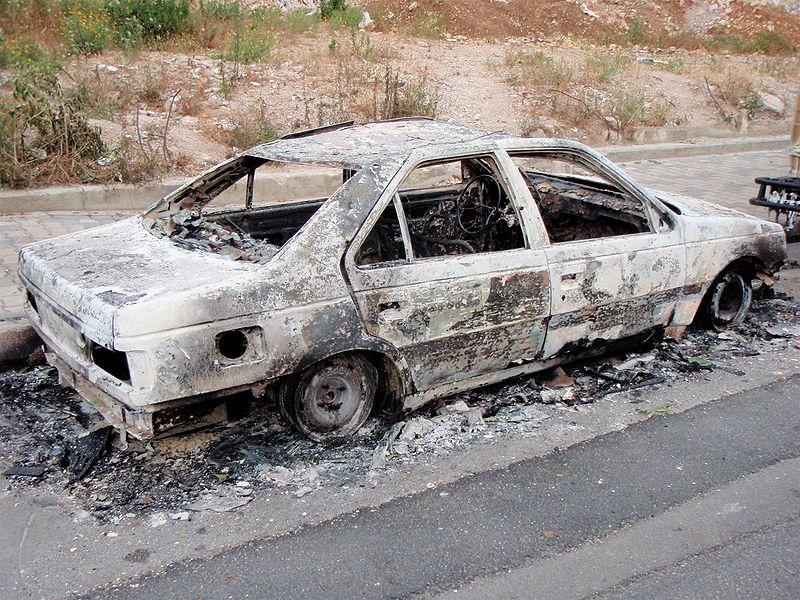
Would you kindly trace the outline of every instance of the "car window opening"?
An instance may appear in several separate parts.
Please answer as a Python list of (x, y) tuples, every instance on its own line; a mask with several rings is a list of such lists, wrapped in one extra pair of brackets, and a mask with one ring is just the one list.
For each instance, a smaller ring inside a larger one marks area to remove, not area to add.
[(511, 154), (512, 159), (520, 170), (538, 207), (546, 230), (552, 243), (558, 243), (642, 233), (651, 231), (646, 211), (642, 203), (626, 191), (568, 155), (539, 153), (535, 154)]
[[(493, 252), (525, 247), (525, 241), (519, 218), (493, 159), (487, 155), (471, 158), (424, 164), (414, 169), (399, 187), (398, 193), (402, 212), (408, 226), (409, 236), (415, 259), (450, 255), (460, 255)], [(395, 202), (390, 202), (356, 255), (356, 264), (363, 265), (387, 263), (407, 259)]]
[(312, 198), (277, 197), (264, 185), (259, 185), (260, 168), (269, 162), (261, 158), (244, 156), (207, 175), (170, 202), (168, 211), (159, 206), (147, 214), (146, 225), (156, 234), (170, 237), (177, 245), (188, 249), (212, 252), (231, 259), (266, 263), (291, 239), (354, 171), (347, 169), (337, 171), (329, 168), (320, 168), (319, 177), (302, 189)]

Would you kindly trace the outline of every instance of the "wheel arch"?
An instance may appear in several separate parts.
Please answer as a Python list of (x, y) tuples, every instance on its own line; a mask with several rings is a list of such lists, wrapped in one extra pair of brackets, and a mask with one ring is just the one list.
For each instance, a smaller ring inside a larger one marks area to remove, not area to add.
[(757, 277), (759, 273), (767, 274), (768, 270), (762, 259), (755, 255), (750, 254), (743, 255), (731, 261), (716, 274), (715, 278), (707, 285), (706, 294), (715, 280), (730, 270), (736, 270), (753, 279)]
[(697, 323), (699, 318), (702, 318), (703, 312), (703, 307), (708, 303), (716, 282), (724, 275), (730, 271), (735, 271), (741, 273), (744, 277), (750, 281), (757, 278), (760, 273), (768, 274), (768, 269), (762, 260), (757, 256), (753, 254), (744, 254), (728, 262), (724, 267), (720, 269), (712, 279), (703, 285), (702, 293), (700, 299), (695, 308), (692, 322)]

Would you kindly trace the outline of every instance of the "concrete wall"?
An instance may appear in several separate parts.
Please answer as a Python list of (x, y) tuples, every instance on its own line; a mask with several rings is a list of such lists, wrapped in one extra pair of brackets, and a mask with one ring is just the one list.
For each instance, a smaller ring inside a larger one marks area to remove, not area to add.
[[(142, 210), (189, 179), (168, 180), (142, 185), (92, 185), (69, 187), (57, 187), (32, 190), (9, 190), (0, 192), (0, 216), (40, 211), (84, 211), (116, 210), (137, 211)], [(613, 146), (597, 149), (612, 160), (619, 162), (700, 155), (733, 153), (764, 150), (789, 149), (789, 136), (757, 137), (717, 140), (698, 143), (659, 143), (630, 146)], [(327, 169), (290, 169), (270, 171), (257, 175), (253, 198), (258, 205), (260, 198), (269, 198), (272, 202), (299, 199), (325, 197), (341, 184), (341, 170)], [(225, 193), (225, 203), (244, 204), (244, 180)]]

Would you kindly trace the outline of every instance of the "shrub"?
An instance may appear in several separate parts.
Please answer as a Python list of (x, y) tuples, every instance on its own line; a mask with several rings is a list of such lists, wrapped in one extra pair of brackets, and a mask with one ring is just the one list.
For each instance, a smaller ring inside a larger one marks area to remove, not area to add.
[(438, 104), (438, 92), (431, 83), (426, 73), (403, 84), (398, 74), (392, 72), (391, 68), (387, 68), (384, 91), (384, 105), (381, 118), (388, 119), (417, 116), (424, 116), (435, 118), (437, 114)]
[(659, 98), (650, 97), (640, 89), (633, 88), (624, 90), (613, 95), (611, 99), (611, 113), (618, 121), (620, 134), (626, 134), (632, 126), (640, 125), (660, 126), (666, 124), (668, 113), (668, 106)]
[(796, 51), (793, 46), (780, 32), (762, 30), (753, 38), (749, 39), (733, 33), (717, 32), (705, 40), (704, 45), (708, 50), (726, 50), (732, 52), (744, 54), (791, 55)]
[(560, 87), (569, 83), (573, 79), (574, 74), (571, 68), (561, 61), (539, 51), (516, 50), (505, 54), (503, 65), (508, 75), (509, 82), (515, 85), (546, 85), (550, 87)]
[(107, 13), (99, 6), (93, 6), (87, 3), (84, 7), (73, 7), (68, 10), (64, 19), (61, 32), (64, 39), (72, 51), (86, 55), (96, 54), (101, 52), (110, 45), (112, 34), (111, 24)]
[(161, 108), (164, 100), (167, 84), (163, 71), (153, 71), (147, 66), (141, 74), (139, 83), (136, 87), (135, 95), (137, 100), (152, 108)]
[(98, 129), (89, 126), (77, 99), (64, 94), (53, 69), (32, 67), (22, 70), (15, 79), (12, 97), (0, 100), (0, 184), (17, 187), (39, 185), (45, 183), (79, 181), (84, 182), (96, 180), (99, 169), (97, 161), (105, 151)]
[(333, 15), (338, 12), (342, 12), (348, 8), (347, 0), (321, 0), (319, 7), (319, 12), (322, 18), (327, 20)]
[(270, 32), (263, 33), (251, 28), (241, 31), (234, 31), (227, 48), (222, 52), (216, 52), (212, 53), (212, 57), (243, 64), (247, 64), (262, 61), (270, 55), (277, 42), (276, 36)]
[(635, 15), (630, 21), (627, 27), (624, 37), (627, 42), (631, 44), (642, 44), (647, 38), (648, 34), (647, 29), (643, 21), (639, 15)]
[(362, 12), (356, 7), (347, 5), (343, 8), (335, 11), (325, 18), (331, 29), (345, 28), (356, 29), (362, 18)]
[(240, 17), (244, 12), (239, 2), (230, 2), (223, 0), (200, 0), (198, 7), (198, 12), (209, 17), (216, 18), (222, 20), (231, 20)]
[(727, 104), (737, 109), (745, 109), (751, 119), (764, 109), (758, 90), (760, 86), (759, 78), (743, 70), (728, 66), (723, 68), (716, 68), (704, 76), (705, 80), (716, 89), (716, 94)]
[(211, 137), (233, 149), (243, 150), (278, 138), (281, 134), (279, 128), (272, 123), (263, 103), (259, 102), (234, 111), (231, 116), (232, 125), (224, 128), (220, 127), (210, 132)]
[(142, 39), (149, 40), (159, 39), (187, 31), (190, 25), (189, 0), (108, 0), (107, 9), (114, 24), (131, 28), (130, 20), (137, 20), (141, 28)]
[(625, 56), (620, 54), (611, 54), (604, 52), (602, 53), (598, 52), (586, 58), (584, 65), (584, 75), (591, 79), (595, 78), (604, 81), (608, 80), (622, 69), (630, 60)]
[(143, 44), (145, 35), (144, 28), (140, 22), (136, 17), (127, 17), (117, 22), (115, 29), (115, 40), (117, 45), (124, 49), (131, 50), (138, 49)]
[(18, 69), (32, 67), (39, 69), (55, 69), (57, 65), (50, 57), (44, 48), (34, 41), (26, 39), (7, 40), (2, 37), (2, 32), (0, 32), (0, 68), (9, 69)]
[(304, 33), (313, 29), (319, 24), (319, 16), (315, 14), (308, 14), (301, 10), (295, 10), (286, 14), (283, 20), (285, 28), (294, 33)]
[(444, 39), (445, 35), (444, 30), (446, 19), (441, 15), (434, 12), (426, 11), (417, 22), (415, 26), (410, 31), (411, 35), (432, 39)]

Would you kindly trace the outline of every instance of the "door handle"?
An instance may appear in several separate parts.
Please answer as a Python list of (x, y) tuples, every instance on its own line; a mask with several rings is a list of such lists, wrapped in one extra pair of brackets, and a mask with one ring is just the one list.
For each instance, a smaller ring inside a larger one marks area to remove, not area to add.
[(384, 312), (390, 310), (399, 310), (401, 306), (399, 302), (395, 301), (390, 302), (382, 302), (378, 304), (378, 312)]

